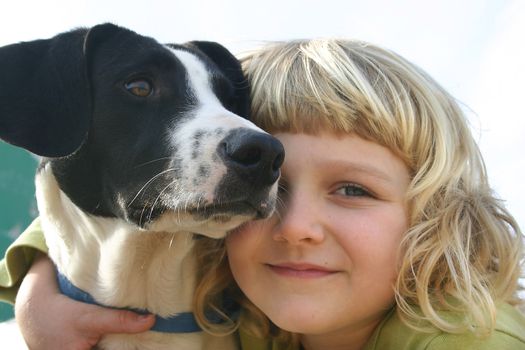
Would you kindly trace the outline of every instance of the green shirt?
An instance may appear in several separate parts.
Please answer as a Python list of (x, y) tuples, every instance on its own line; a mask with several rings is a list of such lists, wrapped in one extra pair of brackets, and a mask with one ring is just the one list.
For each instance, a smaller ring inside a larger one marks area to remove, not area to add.
[[(394, 310), (390, 311), (374, 332), (366, 346), (365, 350), (464, 350), (525, 350), (525, 316), (512, 306), (505, 304), (498, 307), (497, 321), (495, 330), (488, 338), (480, 339), (469, 333), (459, 334), (451, 334), (437, 330), (433, 333), (424, 333), (413, 330), (401, 322)], [(45, 242), (38, 220), (34, 221), (26, 230), (7, 250), (4, 258), (0, 263), (0, 301), (13, 303), (20, 283), (30, 266), (37, 251), (47, 253)], [(241, 349), (248, 350), (300, 350), (287, 344), (280, 344), (269, 339), (259, 339), (245, 332), (241, 328), (239, 334)]]

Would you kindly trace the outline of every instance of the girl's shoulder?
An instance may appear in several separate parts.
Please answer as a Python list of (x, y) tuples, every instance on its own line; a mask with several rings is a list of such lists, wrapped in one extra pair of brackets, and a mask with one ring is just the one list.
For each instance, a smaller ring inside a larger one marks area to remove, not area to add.
[(13, 304), (17, 293), (20, 282), (30, 268), (36, 253), (39, 251), (45, 254), (47, 253), (47, 248), (42, 230), (40, 224), (39, 219), (36, 219), (7, 249), (3, 258), (0, 262), (0, 302), (7, 302)]
[(396, 311), (391, 311), (376, 330), (367, 347), (366, 350), (393, 349), (420, 350), (438, 350), (469, 349), (483, 350), (487, 349), (510, 350), (525, 350), (525, 316), (516, 308), (508, 304), (503, 304), (498, 309), (496, 326), (494, 332), (489, 336), (485, 338), (479, 338), (470, 333), (458, 334), (454, 334), (437, 331), (434, 333), (425, 333), (414, 330), (403, 323), (397, 315)]

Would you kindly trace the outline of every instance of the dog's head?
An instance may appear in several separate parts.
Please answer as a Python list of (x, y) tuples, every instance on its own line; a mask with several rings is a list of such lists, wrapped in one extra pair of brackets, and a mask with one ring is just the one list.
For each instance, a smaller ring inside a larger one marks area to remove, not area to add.
[(121, 218), (145, 228), (168, 231), (181, 228), (217, 237), (248, 219), (267, 217), (274, 208), (277, 181), (284, 154), (281, 143), (245, 119), (249, 111), (249, 86), (236, 59), (219, 44), (208, 42), (193, 42), (181, 45), (162, 45), (152, 39), (111, 24), (104, 24), (89, 29), (80, 29), (61, 34), (51, 39), (20, 43), (0, 48), (0, 138), (44, 157), (43, 165), (51, 169), (61, 189), (79, 208), (93, 215)]

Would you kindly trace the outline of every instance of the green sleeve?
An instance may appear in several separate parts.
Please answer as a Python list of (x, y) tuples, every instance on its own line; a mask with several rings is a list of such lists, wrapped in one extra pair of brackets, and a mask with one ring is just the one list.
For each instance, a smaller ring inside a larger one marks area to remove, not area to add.
[(244, 350), (272, 350), (271, 344), (268, 340), (259, 339), (253, 336), (247, 332), (241, 327), (240, 327), (238, 332), (240, 341), (241, 349)]
[(495, 331), (488, 339), (476, 339), (473, 337), (468, 337), (464, 335), (459, 335), (443, 334), (433, 339), (426, 349), (427, 350), (451, 350), (455, 349), (468, 350), (525, 350), (525, 342), (509, 334), (497, 331)]
[(495, 331), (487, 338), (482, 339), (476, 338), (472, 335), (466, 335), (448, 334), (442, 333), (431, 341), (428, 346), (427, 350), (451, 350), (455, 349), (476, 350), (525, 350), (525, 316), (517, 308), (507, 304), (501, 304), (498, 309)]
[(285, 344), (269, 339), (265, 339), (259, 338), (253, 335), (248, 332), (241, 326), (238, 331), (240, 341), (241, 349), (244, 350), (299, 350), (299, 347), (291, 344)]
[(22, 280), (29, 269), (34, 259), (35, 255), (38, 251), (47, 254), (48, 249), (45, 242), (38, 217), (7, 249), (3, 260), (0, 261), (0, 301), (7, 302), (13, 304), (19, 287)]
[[(487, 338), (479, 338), (471, 333), (452, 334), (437, 330), (431, 333), (421, 332), (407, 326), (400, 318), (395, 309), (390, 312), (376, 329), (365, 350), (400, 349), (413, 350), (525, 350), (525, 317), (517, 308), (505, 303), (498, 306), (495, 330)], [(449, 313), (441, 313), (442, 316), (451, 317), (457, 317)]]

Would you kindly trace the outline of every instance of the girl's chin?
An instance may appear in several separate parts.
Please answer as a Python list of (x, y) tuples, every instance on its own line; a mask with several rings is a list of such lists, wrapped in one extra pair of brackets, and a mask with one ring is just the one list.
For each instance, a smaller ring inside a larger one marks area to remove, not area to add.
[(303, 309), (301, 312), (285, 311), (284, 310), (274, 317), (270, 317), (271, 321), (277, 326), (282, 329), (290, 332), (302, 334), (319, 334), (325, 332), (327, 327), (326, 319), (321, 315), (311, 314), (305, 313)]
[(318, 335), (327, 332), (326, 325), (323, 325), (323, 327), (316, 323), (311, 323), (309, 322), (305, 323), (289, 322), (275, 323), (278, 327), (289, 332), (298, 334), (311, 335)]

